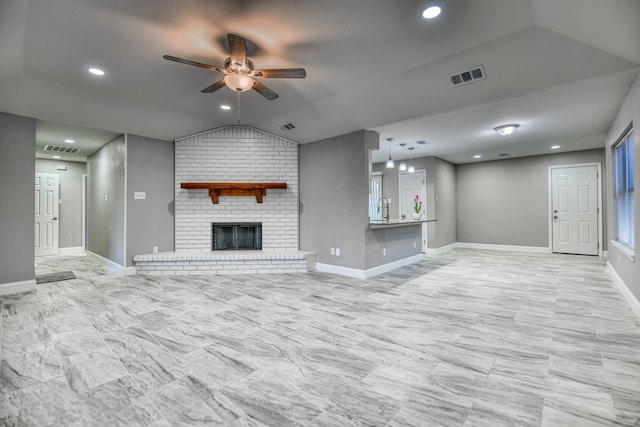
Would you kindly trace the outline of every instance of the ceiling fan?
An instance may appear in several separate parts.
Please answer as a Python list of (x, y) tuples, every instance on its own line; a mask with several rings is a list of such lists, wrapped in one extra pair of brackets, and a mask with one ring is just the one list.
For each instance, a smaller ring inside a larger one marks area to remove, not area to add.
[(162, 57), (167, 60), (198, 67), (225, 74), (224, 78), (202, 90), (203, 93), (212, 93), (225, 86), (236, 92), (244, 92), (253, 89), (269, 100), (274, 100), (280, 96), (261, 83), (258, 79), (263, 78), (306, 78), (306, 72), (304, 68), (270, 69), (254, 69), (253, 62), (246, 57), (246, 52), (247, 48), (245, 39), (239, 36), (232, 34), (227, 35), (230, 51), (230, 57), (226, 58), (223, 67), (214, 66), (168, 55)]

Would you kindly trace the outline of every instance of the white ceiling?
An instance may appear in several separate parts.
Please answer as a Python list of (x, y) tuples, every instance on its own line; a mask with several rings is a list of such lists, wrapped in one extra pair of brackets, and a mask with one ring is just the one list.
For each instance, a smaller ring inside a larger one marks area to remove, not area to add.
[[(435, 155), (456, 163), (474, 161), (473, 154), (481, 154), (486, 161), (502, 153), (519, 156), (547, 153), (551, 144), (561, 144), (561, 152), (604, 146), (604, 134), (640, 66), (640, 0), (440, 0), (444, 13), (434, 21), (424, 21), (419, 12), (431, 1), (309, 0), (68, 0), (3, 0), (0, 4), (0, 111), (38, 118), (38, 128), (54, 129), (53, 122), (108, 131), (92, 141), (97, 144), (107, 142), (114, 133), (125, 132), (168, 140), (228, 124), (237, 124), (236, 94), (226, 88), (209, 95), (199, 91), (221, 77), (218, 73), (162, 60), (164, 53), (220, 66), (227, 56), (225, 37), (230, 31), (248, 39), (250, 57), (258, 68), (305, 67), (307, 79), (274, 79), (262, 81), (281, 97), (271, 102), (252, 91), (241, 95), (241, 122), (304, 143), (363, 129), (377, 130), (383, 139), (393, 137), (394, 158), (400, 157), (399, 142), (429, 141), (416, 149), (416, 156)], [(482, 63), (488, 79), (453, 89), (449, 83), (448, 75)], [(521, 125), (515, 135), (499, 137), (491, 128), (514, 120)], [(99, 79), (85, 72), (90, 65), (105, 69), (107, 75)], [(382, 162), (388, 154), (385, 142), (373, 160)], [(279, 126), (293, 122), (297, 129), (284, 133)], [(230, 112), (218, 109), (223, 102), (235, 106)], [(40, 130), (37, 134), (60, 139), (64, 137)]]

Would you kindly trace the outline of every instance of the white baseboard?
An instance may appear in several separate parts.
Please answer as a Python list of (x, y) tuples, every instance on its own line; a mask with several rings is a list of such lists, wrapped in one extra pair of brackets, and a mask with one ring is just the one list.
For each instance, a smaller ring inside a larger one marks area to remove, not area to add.
[(602, 257), (604, 258), (608, 258), (608, 251), (602, 251)]
[(473, 243), (461, 242), (457, 242), (456, 245), (457, 248), (475, 249), (500, 251), (523, 252), (547, 253), (551, 253), (550, 247), (542, 247), (520, 246), (512, 245), (490, 244)]
[(123, 273), (123, 275), (127, 276), (130, 275), (137, 275), (136, 268), (132, 266), (133, 267), (128, 267), (124, 268)]
[(16, 282), (0, 284), (0, 295), (6, 295), (19, 293), (32, 291), (36, 289), (36, 279), (31, 279), (31, 280)]
[(407, 265), (411, 264), (424, 259), (423, 254), (418, 254), (413, 256), (395, 261), (390, 263), (364, 270), (328, 264), (316, 263), (316, 271), (324, 272), (362, 279), (370, 278), (398, 268)]
[(63, 256), (70, 255), (78, 255), (85, 254), (85, 253), (82, 246), (78, 246), (80, 247), (75, 247), (59, 248), (59, 253), (57, 254)]
[(123, 266), (115, 262), (100, 255), (90, 251), (86, 251), (89, 256), (95, 257), (95, 259), (104, 265), (114, 270), (114, 275), (126, 275), (126, 268)]
[(456, 242), (437, 248), (428, 248), (426, 254), (429, 255), (438, 255), (447, 252), (456, 248), (457, 247), (457, 243)]
[(607, 262), (607, 267), (610, 274), (612, 278), (614, 283), (638, 318), (640, 318), (640, 303), (621, 278), (613, 267), (610, 262)]

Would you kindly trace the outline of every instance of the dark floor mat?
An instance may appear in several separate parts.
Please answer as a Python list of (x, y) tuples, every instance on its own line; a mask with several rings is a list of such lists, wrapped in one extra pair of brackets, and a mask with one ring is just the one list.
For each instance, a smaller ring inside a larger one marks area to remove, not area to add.
[(68, 280), (74, 279), (76, 278), (75, 274), (71, 271), (65, 271), (61, 272), (58, 272), (40, 275), (36, 275), (36, 283), (39, 284), (53, 282)]

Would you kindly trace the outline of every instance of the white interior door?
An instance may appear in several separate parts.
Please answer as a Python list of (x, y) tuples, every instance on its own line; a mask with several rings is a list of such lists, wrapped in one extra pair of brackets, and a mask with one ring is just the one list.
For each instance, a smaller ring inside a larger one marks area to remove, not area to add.
[(58, 254), (58, 226), (59, 204), (59, 178), (57, 174), (36, 173), (35, 182), (35, 228), (34, 232), (35, 240), (35, 256), (54, 255)]
[(597, 166), (593, 165), (584, 166), (551, 168), (552, 214), (552, 252), (591, 255), (598, 255), (599, 250), (598, 241), (598, 175)]
[[(420, 195), (420, 200), (424, 203), (421, 211), (422, 219), (426, 218), (426, 170), (416, 170), (415, 173), (399, 173), (400, 189), (400, 219), (409, 220), (413, 220), (414, 206), (414, 199), (416, 195)], [(427, 252), (427, 232), (426, 223), (422, 223), (422, 252)]]

